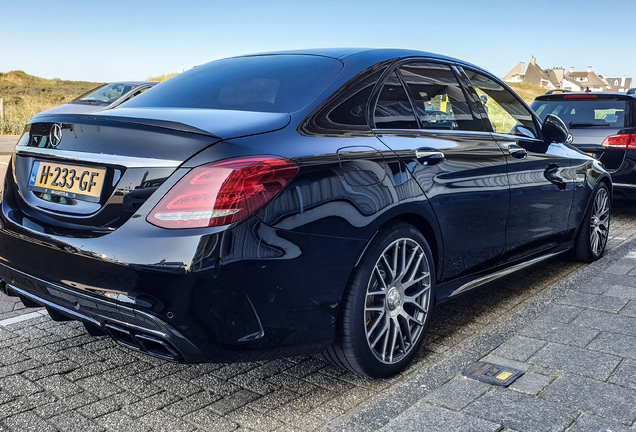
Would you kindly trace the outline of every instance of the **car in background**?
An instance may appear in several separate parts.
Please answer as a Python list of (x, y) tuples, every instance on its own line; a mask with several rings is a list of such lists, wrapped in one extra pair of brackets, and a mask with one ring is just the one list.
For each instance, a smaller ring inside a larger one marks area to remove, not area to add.
[(144, 81), (126, 81), (124, 82), (115, 82), (102, 85), (93, 89), (71, 101), (63, 105), (44, 111), (39, 114), (75, 114), (90, 113), (114, 108), (144, 92), (158, 84), (160, 82)]
[(579, 93), (554, 90), (536, 98), (530, 107), (543, 119), (549, 114), (557, 116), (565, 122), (573, 138), (572, 143), (575, 147), (599, 159), (612, 177), (617, 197), (636, 198), (636, 89), (630, 89), (626, 93), (610, 92), (589, 92)]
[(612, 181), (597, 160), (565, 145), (569, 132), (561, 120), (548, 114), (542, 122), (523, 101), (500, 80), (477, 66), (441, 55), (407, 50), (341, 48), (244, 56), (215, 61), (180, 74), (117, 108), (88, 115), (50, 113), (33, 118), (20, 139), (6, 176), (0, 214), (0, 289), (30, 305), (45, 305), (52, 320), (80, 320), (91, 335), (107, 335), (126, 347), (160, 358), (184, 363), (242, 361), (321, 352), (330, 363), (370, 377), (386, 377), (403, 371), (420, 349), (436, 305), (512, 272), (571, 250), (580, 261), (592, 262), (603, 254), (609, 231)]

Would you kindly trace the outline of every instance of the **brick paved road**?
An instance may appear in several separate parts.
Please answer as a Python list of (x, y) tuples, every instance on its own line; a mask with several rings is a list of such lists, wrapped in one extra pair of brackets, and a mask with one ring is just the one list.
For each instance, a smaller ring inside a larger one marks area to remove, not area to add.
[[(458, 370), (454, 358), (471, 358), (497, 335), (498, 327), (552, 287), (587, 267), (561, 257), (499, 280), (439, 308), (419, 357), (405, 373), (390, 380), (372, 381), (330, 366), (315, 357), (306, 357), (264, 362), (223, 365), (181, 365), (164, 362), (118, 346), (109, 339), (89, 337), (77, 323), (57, 323), (44, 316), (0, 326), (0, 431), (188, 431), (309, 430), (322, 428), (336, 430), (374, 430), (408, 408), (406, 396), (394, 401), (386, 396), (402, 389), (411, 389), (408, 394), (415, 397), (424, 389), (443, 384)], [(636, 206), (618, 203), (613, 213), (612, 239), (607, 247), (610, 252), (636, 234)], [(549, 363), (572, 353), (562, 351), (560, 340), (548, 341), (538, 362)], [(570, 387), (580, 382), (563, 376), (552, 400), (564, 397)], [(502, 406), (502, 392), (488, 392), (482, 399), (483, 406)], [(9, 311), (0, 314), (0, 320), (36, 311), (36, 309), (16, 310), (21, 303), (14, 303)], [(477, 431), (498, 423), (494, 415), (490, 420), (473, 416)], [(532, 389), (545, 384), (546, 376), (539, 373), (523, 384)], [(430, 409), (446, 419), (447, 410), (441, 402)], [(587, 374), (595, 374), (589, 380), (605, 376), (607, 370), (600, 368)], [(531, 327), (519, 342), (536, 339)], [(475, 398), (484, 392), (478, 387), (465, 390)], [(523, 409), (542, 409), (549, 403), (543, 402)], [(595, 382), (583, 381), (585, 385), (595, 386)], [(450, 424), (456, 419), (448, 416)]]

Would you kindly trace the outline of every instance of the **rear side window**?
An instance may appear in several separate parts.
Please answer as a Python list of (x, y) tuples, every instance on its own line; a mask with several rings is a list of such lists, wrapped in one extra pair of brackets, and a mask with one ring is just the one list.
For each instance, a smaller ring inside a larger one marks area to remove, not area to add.
[(532, 107), (540, 118), (544, 120), (547, 115), (550, 114), (560, 117), (570, 128), (580, 128), (602, 126), (621, 128), (625, 127), (625, 120), (627, 108), (626, 101), (601, 98), (593, 99), (584, 98), (579, 99), (575, 98), (569, 99), (564, 99), (560, 100), (540, 101), (533, 102)]
[(476, 127), (473, 117), (470, 111), (463, 92), (450, 67), (446, 65), (426, 62), (408, 63), (400, 67), (400, 71), (412, 97), (419, 120), (423, 129), (442, 129), (475, 131)]
[(374, 112), (374, 121), (376, 128), (393, 129), (417, 129), (418, 125), (406, 92), (396, 73), (394, 71), (389, 77), (381, 89)]
[(212, 62), (195, 68), (174, 77), (158, 86), (151, 92), (144, 93), (123, 105), (127, 107), (151, 107), (196, 108), (286, 113), (298, 111), (306, 106), (321, 93), (324, 88), (335, 78), (342, 68), (342, 63), (338, 60), (331, 58), (307, 55), (267, 55), (226, 59)]

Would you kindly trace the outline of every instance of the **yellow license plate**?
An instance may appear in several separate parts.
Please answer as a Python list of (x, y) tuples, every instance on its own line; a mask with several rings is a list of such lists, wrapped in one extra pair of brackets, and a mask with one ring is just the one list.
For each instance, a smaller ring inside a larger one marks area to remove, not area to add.
[(94, 202), (98, 202), (100, 197), (106, 173), (106, 169), (102, 168), (62, 164), (36, 160), (33, 164), (29, 181), (29, 189), (53, 195), (63, 196), (68, 198)]

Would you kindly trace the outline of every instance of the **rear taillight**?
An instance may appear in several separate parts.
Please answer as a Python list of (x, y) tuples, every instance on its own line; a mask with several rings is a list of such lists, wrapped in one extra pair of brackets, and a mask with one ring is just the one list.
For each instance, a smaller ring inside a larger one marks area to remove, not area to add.
[(622, 134), (620, 135), (613, 135), (609, 136), (603, 141), (602, 146), (607, 147), (617, 148), (636, 149), (636, 134)]
[(298, 171), (298, 166), (293, 162), (280, 158), (268, 156), (245, 157), (212, 163), (195, 168), (187, 174), (164, 196), (147, 217), (148, 222), (160, 227), (173, 229), (221, 226), (239, 221), (253, 213), (278, 194), (292, 179)]

